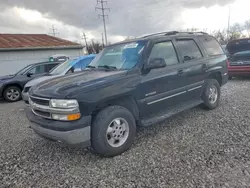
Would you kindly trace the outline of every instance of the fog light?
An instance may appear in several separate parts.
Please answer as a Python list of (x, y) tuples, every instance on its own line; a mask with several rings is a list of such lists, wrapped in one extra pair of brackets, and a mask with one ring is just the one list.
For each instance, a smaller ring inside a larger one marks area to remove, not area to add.
[(76, 113), (78, 114), (68, 114), (64, 115), (60, 114), (52, 114), (52, 119), (56, 120), (67, 121), (72, 121), (80, 119), (81, 116), (80, 113)]

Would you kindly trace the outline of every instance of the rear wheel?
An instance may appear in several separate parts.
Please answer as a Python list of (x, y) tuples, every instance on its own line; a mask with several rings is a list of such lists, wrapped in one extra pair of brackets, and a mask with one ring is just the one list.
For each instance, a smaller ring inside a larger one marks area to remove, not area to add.
[(92, 125), (91, 134), (91, 140), (94, 151), (104, 156), (109, 156), (109, 157), (118, 155), (124, 152), (131, 147), (134, 141), (136, 133), (136, 125), (135, 120), (132, 114), (126, 108), (119, 106), (111, 106), (106, 108), (97, 114)]
[(3, 95), (5, 100), (9, 102), (15, 102), (20, 100), (21, 98), (21, 92), (20, 88), (19, 88), (15, 86), (10, 86), (8, 87), (4, 90), (4, 91)]
[(219, 104), (220, 96), (221, 92), (220, 90), (220, 86), (217, 80), (213, 79), (208, 79), (206, 82), (206, 83), (203, 94), (202, 93), (202, 98), (204, 102), (203, 104), (206, 108), (211, 110), (217, 108)]

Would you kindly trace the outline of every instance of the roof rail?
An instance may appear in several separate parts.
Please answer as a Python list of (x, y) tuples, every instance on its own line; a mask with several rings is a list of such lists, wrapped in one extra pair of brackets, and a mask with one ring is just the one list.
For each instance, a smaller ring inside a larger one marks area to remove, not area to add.
[(167, 35), (165, 36), (170, 35), (185, 34), (199, 34), (208, 35), (208, 33), (200, 31), (201, 32), (187, 32), (189, 31), (185, 32), (173, 31), (169, 31), (167, 32), (163, 32), (155, 33), (147, 35), (142, 36), (142, 38), (146, 38), (149, 37), (154, 36)]

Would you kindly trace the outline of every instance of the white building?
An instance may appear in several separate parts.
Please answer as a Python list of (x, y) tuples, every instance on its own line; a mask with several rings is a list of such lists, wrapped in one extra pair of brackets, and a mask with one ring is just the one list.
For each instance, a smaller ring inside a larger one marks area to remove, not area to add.
[(49, 61), (49, 57), (50, 57), (56, 54), (62, 54), (67, 55), (70, 59), (78, 57), (84, 55), (83, 46), (79, 44), (69, 41), (54, 37), (44, 34), (0, 34), (0, 76), (14, 73), (21, 69), (25, 66), (29, 64), (40, 62)]

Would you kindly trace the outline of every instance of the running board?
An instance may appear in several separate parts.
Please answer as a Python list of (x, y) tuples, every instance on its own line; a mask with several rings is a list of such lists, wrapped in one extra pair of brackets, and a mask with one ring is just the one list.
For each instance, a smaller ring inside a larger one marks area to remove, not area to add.
[(146, 127), (151, 125), (154, 124), (161, 122), (172, 116), (181, 112), (189, 109), (199, 105), (200, 104), (204, 102), (201, 100), (193, 100), (193, 101), (183, 104), (177, 106), (167, 110), (168, 111), (162, 112), (160, 113), (155, 115), (148, 118), (142, 119), (141, 122), (141, 126), (142, 126)]

